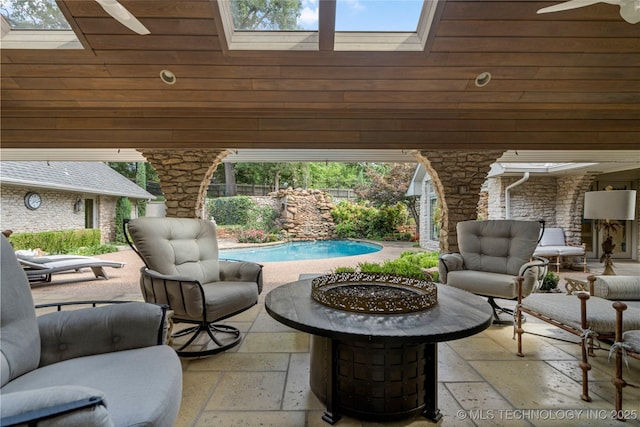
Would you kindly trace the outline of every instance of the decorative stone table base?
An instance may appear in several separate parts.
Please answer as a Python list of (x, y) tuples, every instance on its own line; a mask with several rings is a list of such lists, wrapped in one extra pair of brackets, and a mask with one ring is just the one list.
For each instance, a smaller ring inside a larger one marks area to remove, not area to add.
[[(360, 419), (380, 421), (392, 421), (408, 418), (422, 413), (426, 417), (437, 422), (441, 417), (436, 400), (430, 397), (437, 395), (437, 370), (431, 369), (438, 364), (433, 363), (437, 355), (437, 344), (393, 344), (360, 342), (356, 341), (344, 342), (313, 335), (311, 339), (310, 385), (313, 392), (328, 408), (322, 418), (332, 425), (340, 419), (340, 413)], [(334, 351), (332, 345), (336, 346)]]
[(393, 420), (421, 414), (434, 422), (442, 418), (437, 403), (437, 343), (474, 335), (491, 326), (494, 311), (486, 300), (473, 294), (441, 284), (437, 284), (438, 304), (425, 310), (407, 314), (374, 314), (356, 313), (335, 309), (316, 302), (311, 297), (311, 278), (286, 284), (273, 289), (265, 298), (265, 308), (274, 319), (295, 329), (312, 334), (310, 389), (328, 406), (322, 419), (333, 425), (345, 414), (358, 418), (382, 420)]

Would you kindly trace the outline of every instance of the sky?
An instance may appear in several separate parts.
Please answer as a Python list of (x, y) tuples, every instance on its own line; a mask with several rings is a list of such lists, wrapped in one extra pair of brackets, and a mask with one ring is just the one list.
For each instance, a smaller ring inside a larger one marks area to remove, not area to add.
[[(336, 31), (416, 31), (416, 29), (422, 6), (424, 0), (337, 0), (336, 25)], [(318, 30), (318, 0), (303, 0), (303, 9), (298, 22), (304, 29), (313, 30)]]
[[(416, 31), (418, 21), (424, 0), (337, 0), (336, 25), (336, 31), (399, 31), (412, 32)], [(318, 31), (318, 0), (302, 0), (303, 7), (298, 23), (303, 30)], [(11, 5), (14, 0), (0, 0), (0, 7), (11, 9)]]

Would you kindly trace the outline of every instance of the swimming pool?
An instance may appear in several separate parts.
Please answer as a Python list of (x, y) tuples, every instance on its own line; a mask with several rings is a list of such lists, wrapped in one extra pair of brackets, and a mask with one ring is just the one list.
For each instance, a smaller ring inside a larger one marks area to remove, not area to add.
[(382, 249), (382, 246), (376, 244), (358, 241), (342, 240), (326, 240), (324, 241), (304, 241), (290, 242), (278, 245), (237, 249), (225, 249), (220, 251), (220, 258), (257, 262), (270, 262), (304, 260), (351, 256), (360, 255), (377, 252)]

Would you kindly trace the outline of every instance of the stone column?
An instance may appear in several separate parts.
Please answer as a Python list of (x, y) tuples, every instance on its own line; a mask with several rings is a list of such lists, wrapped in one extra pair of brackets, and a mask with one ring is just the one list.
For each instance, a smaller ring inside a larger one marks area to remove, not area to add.
[(426, 168), (433, 181), (434, 186), (441, 212), (440, 229), (439, 239), (441, 252), (457, 251), (458, 247), (457, 243), (456, 224), (461, 221), (477, 219), (477, 211), (481, 187), (485, 180), (490, 169), (490, 165), (498, 160), (506, 150), (469, 151), (459, 150), (426, 150), (416, 154), (417, 158)]
[(559, 177), (557, 181), (558, 193), (563, 196), (557, 198), (556, 211), (557, 224), (564, 229), (567, 243), (578, 244), (582, 244), (582, 216), (584, 209), (584, 195), (589, 189), (596, 176), (590, 172), (584, 174)]
[(158, 174), (162, 190), (166, 199), (166, 217), (199, 218), (203, 217), (203, 210), (207, 189), (212, 176), (218, 165), (228, 154), (227, 150), (213, 149), (139, 149)]

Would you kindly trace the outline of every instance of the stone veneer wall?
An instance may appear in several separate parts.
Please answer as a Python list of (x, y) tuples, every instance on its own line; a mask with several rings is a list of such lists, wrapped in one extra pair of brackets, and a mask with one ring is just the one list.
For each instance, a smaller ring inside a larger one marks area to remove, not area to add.
[[(545, 220), (545, 227), (558, 227), (563, 228), (567, 243), (581, 244), (581, 213), (583, 212), (584, 194), (588, 189), (593, 179), (593, 174), (555, 177), (551, 176), (532, 176), (525, 182), (510, 190), (511, 202), (511, 219), (532, 220)], [(488, 209), (490, 219), (506, 219), (506, 212), (505, 189), (522, 177), (509, 177), (488, 178), (489, 196)]]
[[(1, 230), (8, 229), (22, 233), (30, 233), (76, 229), (85, 229), (85, 211), (73, 212), (73, 206), (78, 196), (85, 197), (82, 193), (7, 185), (3, 185), (0, 206), (0, 226)], [(102, 242), (114, 241), (115, 236), (115, 205), (118, 197), (104, 196), (93, 196), (96, 222), (95, 227), (100, 229)], [(24, 203), (24, 196), (29, 191), (36, 191), (42, 196), (42, 206), (36, 210), (27, 209)]]
[(277, 199), (281, 218), (275, 220), (288, 238), (294, 240), (323, 240), (336, 238), (335, 227), (331, 213), (333, 206), (332, 199), (329, 194), (319, 190), (305, 190), (288, 188), (269, 195)]
[(417, 160), (423, 164), (432, 180), (437, 195), (442, 217), (439, 239), (441, 252), (458, 251), (456, 227), (458, 222), (477, 218), (480, 191), (492, 164), (503, 154), (504, 150), (469, 151), (463, 150), (425, 150), (416, 155)]
[[(116, 227), (115, 218), (117, 201), (120, 197), (100, 196), (94, 200), (94, 208), (96, 211), (96, 217), (97, 223), (95, 227), (101, 229), (101, 242), (111, 242), (115, 241), (116, 235)], [(132, 206), (132, 211), (136, 212), (136, 201), (131, 199), (130, 199)]]

